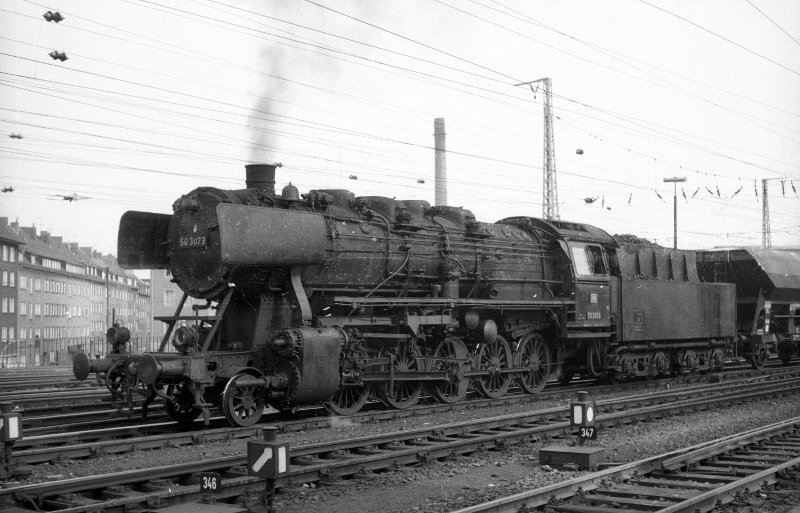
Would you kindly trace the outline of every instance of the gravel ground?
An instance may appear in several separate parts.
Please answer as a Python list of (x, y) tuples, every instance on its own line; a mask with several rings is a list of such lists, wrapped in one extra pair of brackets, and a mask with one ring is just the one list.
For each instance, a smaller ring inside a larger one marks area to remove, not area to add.
[[(311, 485), (281, 490), (274, 503), (280, 513), (298, 513), (311, 510), (320, 513), (363, 511), (436, 513), (460, 508), (572, 478), (581, 473), (548, 468), (539, 464), (537, 451), (551, 442), (514, 445), (502, 451), (489, 451), (419, 466), (393, 470), (359, 479), (319, 487)], [(588, 443), (605, 448), (607, 461), (629, 462), (777, 421), (800, 416), (800, 401), (794, 396), (769, 401), (635, 424), (601, 431), (597, 441)], [(25, 483), (84, 476), (241, 454), (246, 453), (246, 441), (239, 440), (152, 451), (144, 451), (87, 461), (80, 460), (35, 466), (32, 476)], [(330, 428), (280, 435), (281, 439), (297, 445), (344, 439), (503, 414), (523, 410), (540, 409), (567, 404), (563, 401), (467, 410), (424, 417), (366, 424), (356, 424), (345, 419), (333, 419)], [(797, 496), (757, 493), (740, 499), (725, 511), (730, 513), (761, 512), (787, 512), (798, 500)]]

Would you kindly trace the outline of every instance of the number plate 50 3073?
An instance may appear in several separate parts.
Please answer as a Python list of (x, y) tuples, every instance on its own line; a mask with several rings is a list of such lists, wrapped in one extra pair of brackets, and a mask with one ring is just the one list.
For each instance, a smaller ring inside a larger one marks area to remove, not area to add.
[(207, 243), (207, 239), (205, 235), (199, 235), (195, 236), (185, 236), (179, 237), (179, 248), (202, 248), (206, 247)]

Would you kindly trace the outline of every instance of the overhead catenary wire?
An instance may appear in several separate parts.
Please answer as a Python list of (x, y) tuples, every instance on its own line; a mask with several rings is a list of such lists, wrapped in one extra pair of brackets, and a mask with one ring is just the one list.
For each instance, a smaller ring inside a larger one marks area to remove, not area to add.
[[(356, 146), (362, 146), (367, 147), (372, 146), (372, 150), (368, 156), (365, 152), (363, 155), (365, 160), (360, 162), (362, 165), (370, 160), (377, 163), (380, 158), (381, 154), (386, 155), (390, 155), (394, 154), (398, 156), (402, 154), (400, 149), (390, 149), (390, 145), (384, 144), (384, 141), (375, 140), (371, 142), (366, 142), (369, 140), (362, 138), (360, 143), (355, 139), (346, 145), (342, 145), (348, 147), (348, 151)], [(295, 129), (289, 129), (289, 125), (285, 125), (278, 130), (272, 132), (277, 134), (281, 132), (285, 133), (293, 131), (298, 132), (310, 132), (308, 125), (302, 124), (308, 120), (318, 120), (318, 117), (312, 113), (308, 115), (299, 116), (297, 123), (299, 123)], [(566, 114), (571, 110), (569, 105), (565, 105), (568, 109), (561, 109), (560, 112), (563, 117), (564, 122), (570, 121), (581, 125), (584, 121), (589, 119), (584, 117), (578, 118), (578, 114), (570, 115)], [(738, 166), (723, 166), (729, 169), (722, 169), (718, 172), (725, 173), (733, 177), (739, 176), (744, 177), (751, 176), (748, 171), (746, 175), (736, 169), (742, 169)], [(672, 163), (680, 163), (681, 159), (680, 157), (684, 152), (678, 153), (673, 151), (669, 151), (670, 148), (676, 148), (669, 142), (669, 148), (665, 147), (665, 154), (669, 156), (673, 156)], [(619, 127), (615, 127), (614, 131), (619, 143), (628, 143), (627, 146), (635, 149), (636, 152), (640, 150), (635, 145), (629, 144), (632, 142), (630, 137), (626, 137), (620, 138), (618, 134)], [(493, 174), (506, 172), (506, 165), (500, 162), (492, 163), (492, 168), (490, 172)], [(63, 80), (64, 74), (62, 73), (72, 72), (64, 68), (63, 71), (51, 73), (48, 73), (51, 78), (55, 78), (53, 85), (57, 82)], [(201, 109), (194, 110), (194, 115), (199, 117), (196, 119), (203, 119), (214, 116), (209, 111)], [(151, 100), (146, 96), (152, 96), (148, 94), (144, 94), (140, 99), (135, 101), (149, 110), (151, 104), (152, 106)], [(608, 125), (609, 119), (605, 114), (596, 116), (598, 119), (596, 123), (599, 127), (609, 127), (612, 125)], [(165, 148), (163, 151), (168, 153), (177, 155), (184, 152), (182, 151), (181, 144), (172, 144), (173, 149), (169, 149)], [(155, 80), (159, 80), (149, 73), (146, 66), (143, 69), (145, 74), (140, 81), (151, 83)], [(424, 145), (420, 145), (417, 149), (412, 152), (409, 152), (410, 159), (407, 161), (413, 165), (413, 155), (420, 154), (425, 151)], [(588, 168), (578, 167), (574, 169), (579, 172), (575, 174), (592, 177), (593, 175)], [(84, 61), (76, 62), (70, 62), (70, 67), (76, 67), (84, 69), (93, 69), (88, 67)], [(513, 162), (519, 160), (513, 145), (510, 149), (515, 153), (509, 153), (509, 158), (507, 157), (504, 159)], [(359, 159), (352, 159), (348, 154), (343, 162), (345, 166), (357, 164), (356, 160), (361, 160)], [(159, 107), (166, 113), (167, 109), (172, 110), (180, 110), (189, 107), (178, 107), (170, 108), (165, 102)], [(349, 134), (331, 131), (330, 134), (336, 134), (336, 138), (342, 138), (349, 137)], [(344, 126), (348, 128), (354, 128), (365, 133), (369, 133), (370, 131), (366, 130), (362, 127), (353, 126), (345, 124)], [(393, 170), (387, 176), (387, 180), (382, 180), (378, 177), (376, 177), (375, 183), (386, 183), (392, 179), (388, 179), (392, 172), (397, 172)], [(131, 112), (127, 113), (124, 113), (123, 116), (128, 116), (135, 112), (133, 108), (127, 106), (123, 109)], [(224, 115), (220, 114), (226, 122), (234, 121), (234, 119), (230, 117), (230, 114)], [(329, 169), (334, 167), (336, 164), (336, 159), (332, 158), (327, 161), (330, 165)], [(168, 131), (177, 133), (183, 131), (175, 125)], [(605, 200), (610, 201), (609, 198), (613, 197), (614, 189), (617, 187), (612, 187), (610, 191), (611, 197), (608, 193)], [(135, 137), (135, 139), (145, 140), (146, 136), (143, 131), (142, 134)], [(694, 167), (691, 164), (693, 164), (689, 158), (689, 163), (685, 162), (681, 163), (688, 168)], [(415, 176), (419, 173), (409, 169), (407, 174), (410, 176)], [(326, 168), (322, 161), (319, 161), (320, 167), (318, 173)], [(464, 198), (478, 198), (477, 193), (473, 192), (471, 196), (464, 196)], [(246, 123), (230, 123), (230, 126), (244, 126)], [(215, 158), (209, 155), (208, 157), (201, 159), (208, 161), (216, 160)], [(246, 107), (243, 101), (238, 100), (233, 103)], [(185, 89), (182, 87), (176, 89), (176, 93), (181, 94)], [(109, 141), (108, 145), (110, 150), (117, 144)], [(614, 137), (609, 134), (605, 135), (606, 140), (610, 140)], [(77, 93), (77, 89), (68, 93), (67, 96), (69, 96)], [(580, 186), (571, 185), (576, 191), (580, 191)], [(71, 137), (65, 132), (63, 132), (62, 138), (66, 138)], [(404, 137), (400, 137), (394, 136), (393, 139), (400, 140), (406, 139)], [(324, 150), (322, 150), (330, 156), (335, 152)], [(702, 169), (704, 166), (698, 163), (694, 166)], [(182, 120), (177, 123), (185, 125), (189, 124)], [(648, 150), (641, 148), (641, 153), (646, 154)], [(222, 110), (226, 110), (234, 111), (239, 109), (229, 108), (228, 108)], [(671, 159), (667, 158), (659, 158), (665, 162)], [(139, 111), (145, 113), (156, 111), (146, 111), (142, 109)], [(223, 129), (220, 132), (220, 134), (230, 131)], [(102, 100), (104, 102), (110, 101), (110, 97)], [(300, 145), (300, 139), (298, 139), (296, 147)], [(577, 110), (584, 111), (583, 107), (574, 110), (579, 111)], [(101, 93), (105, 96), (109, 96), (109, 93)], [(646, 133), (643, 128), (640, 135)], [(520, 147), (520, 154), (522, 154), (524, 150)], [(62, 152), (59, 149), (59, 153), (63, 153), (66, 158), (67, 154)], [(111, 86), (110, 89), (116, 89), (116, 86)], [(634, 193), (634, 204), (637, 200)], [(618, 185), (619, 189), (625, 186), (623, 185)], [(600, 121), (601, 117), (606, 119), (604, 121)], [(602, 133), (602, 128), (596, 133)], [(306, 140), (311, 140), (311, 137), (306, 137)], [(312, 152), (306, 151), (306, 156)], [(369, 98), (364, 97), (363, 100), (369, 100)], [(97, 130), (88, 130), (92, 132), (97, 132)], [(322, 136), (322, 134), (318, 132), (317, 136)], [(580, 179), (580, 177), (576, 175), (575, 179)], [(502, 196), (492, 195), (492, 197), (500, 197)], [(476, 127), (485, 129), (489, 127)], [(701, 146), (709, 146), (707, 145), (701, 143)], [(710, 201), (710, 198), (703, 200), (706, 201)], [(87, 93), (87, 99), (91, 93)], [(422, 110), (419, 114), (425, 114)], [(170, 119), (178, 119), (171, 116)], [(205, 121), (199, 124), (205, 125)], [(62, 162), (68, 162), (68, 160), (62, 160)], [(724, 183), (720, 183), (721, 189)], [(203, 106), (207, 107), (210, 105), (206, 104)], [(204, 138), (206, 136), (199, 136), (200, 138)], [(360, 177), (363, 173), (359, 171)], [(43, 73), (38, 76), (45, 76)], [(450, 86), (453, 87), (455, 91), (455, 85)], [(620, 120), (620, 124), (625, 122)], [(333, 124), (335, 128), (338, 124)], [(482, 153), (481, 151), (472, 153)], [(286, 76), (286, 78), (291, 78), (293, 77)], [(626, 193), (626, 198), (627, 200), (628, 193)], [(184, 115), (176, 113), (175, 115)], [(477, 78), (474, 80), (482, 80)], [(147, 117), (155, 117), (151, 115)], [(629, 139), (626, 141), (621, 139)], [(219, 153), (220, 156), (222, 154), (218, 152), (213, 153)], [(489, 89), (494, 89), (494, 86)], [(89, 145), (84, 147), (89, 148)], [(100, 160), (105, 160), (107, 159), (97, 159)], [(726, 191), (723, 188), (723, 193)], [(201, 94), (201, 96), (207, 96), (202, 94)], [(456, 137), (458, 133), (453, 136)], [(324, 136), (321, 138), (328, 138)], [(468, 207), (471, 205), (464, 205)], [(102, 83), (99, 80), (98, 83)], [(65, 124), (68, 121), (64, 121)], [(666, 141), (668, 139), (662, 139)], [(121, 141), (119, 144), (123, 144)], [(333, 150), (333, 146), (330, 147)], [(763, 159), (761, 162), (765, 162)], [(586, 172), (583, 172), (585, 168)], [(111, 75), (116, 75), (112, 73)]]

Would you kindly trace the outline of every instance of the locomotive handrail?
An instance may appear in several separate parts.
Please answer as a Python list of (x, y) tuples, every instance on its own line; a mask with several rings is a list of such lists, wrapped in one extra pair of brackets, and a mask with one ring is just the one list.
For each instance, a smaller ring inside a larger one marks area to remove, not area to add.
[(207, 351), (213, 339), (217, 332), (221, 320), (229, 303), (235, 287), (230, 287), (229, 286), (224, 298), (220, 304), (214, 319), (213, 325), (211, 329), (208, 333), (202, 347), (203, 352)]
[(402, 297), (398, 298), (374, 297), (365, 298), (365, 297), (337, 296), (332, 298), (334, 302), (345, 305), (358, 304), (393, 304), (402, 305), (413, 304), (436, 305), (475, 305), (495, 307), (530, 306), (534, 305), (544, 307), (560, 307), (563, 305), (575, 305), (575, 300), (565, 300), (561, 301), (555, 300), (543, 301), (545, 300), (508, 300), (474, 299), (434, 298)]

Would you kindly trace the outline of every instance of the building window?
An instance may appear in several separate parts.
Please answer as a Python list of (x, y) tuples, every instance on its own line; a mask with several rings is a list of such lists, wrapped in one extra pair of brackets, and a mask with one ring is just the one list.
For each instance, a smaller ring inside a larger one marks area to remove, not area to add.
[(3, 270), (2, 273), (2, 286), (8, 286), (9, 284), (9, 275), (8, 271)]
[(12, 271), (12, 272), (9, 273), (9, 286), (12, 287), (16, 287), (16, 273)]
[(164, 306), (174, 306), (175, 304), (175, 291), (170, 289), (166, 289), (168, 290), (164, 290)]
[(9, 298), (5, 297), (4, 296), (0, 302), (0, 312), (4, 313), (8, 313), (8, 302)]
[(9, 312), (7, 313), (15, 313), (15, 298), (8, 298), (9, 300)]

